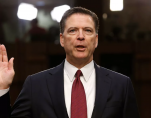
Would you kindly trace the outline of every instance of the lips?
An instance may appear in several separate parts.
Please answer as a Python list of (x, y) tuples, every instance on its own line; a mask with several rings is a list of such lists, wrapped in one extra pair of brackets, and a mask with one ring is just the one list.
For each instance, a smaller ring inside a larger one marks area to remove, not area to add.
[(86, 47), (82, 45), (77, 45), (76, 47), (77, 51), (85, 51)]

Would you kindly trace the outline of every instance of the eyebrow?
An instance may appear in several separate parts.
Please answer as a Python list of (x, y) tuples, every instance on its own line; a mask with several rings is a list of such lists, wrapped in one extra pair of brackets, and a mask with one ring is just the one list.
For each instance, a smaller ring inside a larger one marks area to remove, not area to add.
[(92, 27), (83, 27), (86, 28), (91, 28), (92, 30)]
[(88, 29), (86, 28), (93, 30), (93, 28), (89, 27), (84, 27), (84, 29)]
[[(91, 27), (86, 27), (82, 28), (84, 29), (88, 28), (93, 30), (93, 28)], [(77, 27), (69, 27), (68, 30), (72, 28), (75, 29), (73, 28), (78, 29)]]
[(68, 29), (74, 28), (79, 29), (76, 27), (69, 27)]

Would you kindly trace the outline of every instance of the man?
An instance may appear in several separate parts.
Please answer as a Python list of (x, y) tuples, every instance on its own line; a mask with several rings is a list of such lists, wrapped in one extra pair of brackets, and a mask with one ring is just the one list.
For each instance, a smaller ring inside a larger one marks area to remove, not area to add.
[(31, 27), (27, 33), (25, 33), (24, 37), (23, 35), (23, 40), (24, 40), (29, 36), (30, 36), (30, 40), (31, 42), (40, 41), (44, 41), (45, 40), (47, 31), (43, 28), (38, 26), (38, 19), (36, 18), (32, 20), (31, 23)]
[[(62, 18), (60, 25), (60, 43), (62, 47), (64, 47), (66, 54), (66, 59), (61, 64), (54, 68), (46, 70), (42, 72), (32, 75), (28, 76), (18, 97), (12, 109), (10, 117), (15, 118), (81, 118), (139, 118), (139, 114), (138, 112), (132, 84), (129, 78), (125, 76), (99, 66), (94, 63), (93, 58), (93, 53), (98, 44), (98, 26), (99, 24), (97, 16), (92, 12), (86, 9), (80, 7), (76, 7), (67, 11)], [(1, 44), (0, 49), (0, 88), (3, 93), (0, 98), (0, 112), (1, 116), (5, 117), (9, 117), (10, 112), (9, 107), (9, 92), (7, 92), (9, 87), (12, 82), (14, 74), (13, 63), (13, 59), (12, 57), (8, 63), (8, 61), (5, 47)]]

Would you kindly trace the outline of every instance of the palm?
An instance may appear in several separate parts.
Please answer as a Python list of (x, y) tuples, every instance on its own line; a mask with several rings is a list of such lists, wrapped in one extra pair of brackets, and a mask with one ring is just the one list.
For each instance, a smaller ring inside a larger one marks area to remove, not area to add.
[(4, 45), (0, 45), (0, 89), (5, 89), (10, 87), (10, 85), (12, 82), (14, 75), (13, 62), (13, 58), (11, 58), (9, 62), (8, 62), (6, 50)]

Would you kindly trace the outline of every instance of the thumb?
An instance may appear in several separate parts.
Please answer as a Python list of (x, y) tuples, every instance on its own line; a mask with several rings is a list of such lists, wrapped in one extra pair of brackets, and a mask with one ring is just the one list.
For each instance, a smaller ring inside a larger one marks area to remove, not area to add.
[(14, 63), (13, 65), (14, 58), (11, 58), (9, 61), (8, 65), (8, 69), (10, 70), (14, 69), (13, 68)]

